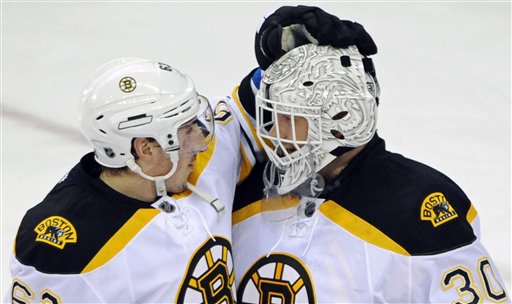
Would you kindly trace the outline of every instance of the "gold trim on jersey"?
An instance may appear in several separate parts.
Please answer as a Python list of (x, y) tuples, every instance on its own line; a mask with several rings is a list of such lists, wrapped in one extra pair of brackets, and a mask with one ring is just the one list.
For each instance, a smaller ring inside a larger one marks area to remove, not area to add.
[(471, 204), (466, 216), (467, 221), (470, 223), (472, 223), (475, 219), (477, 217), (478, 213), (476, 209), (473, 204)]
[(261, 213), (261, 200), (250, 204), (232, 213), (232, 225), (238, 224), (239, 223), (256, 214)]
[(239, 178), (238, 183), (240, 183), (244, 181), (249, 175), (252, 170), (253, 166), (242, 144), (240, 144), (240, 149), (242, 158), (242, 162), (241, 164)]
[(249, 127), (252, 134), (252, 136), (258, 147), (259, 151), (265, 155), (265, 151), (257, 136), (256, 131), (256, 130), (253, 125), (240, 101), (238, 95), (239, 86), (236, 86), (233, 91), (232, 94), (233, 100), (234, 100), (239, 112), (241, 113), (245, 121), (245, 122)]
[(288, 197), (290, 196), (282, 197), (278, 196), (271, 201), (264, 200), (260, 200), (252, 203), (234, 212), (232, 216), (232, 224), (234, 225), (239, 223), (255, 215), (263, 212), (283, 210), (288, 208), (297, 207), (300, 201), (297, 197)]
[(158, 209), (140, 209), (121, 227), (99, 251), (82, 271), (82, 273), (89, 272), (105, 264), (123, 249), (130, 240), (149, 222), (160, 212)]
[(354, 235), (365, 241), (384, 249), (389, 250), (402, 255), (411, 256), (404, 248), (378, 229), (356, 215), (332, 201), (329, 200), (320, 205), (319, 210), (328, 218)]
[(35, 298), (35, 294), (28, 284), (16, 277), (15, 277), (12, 282), (12, 287), (11, 291), (12, 299), (12, 303), (31, 303)]
[[(208, 164), (214, 152), (216, 145), (216, 136), (214, 136), (212, 141), (210, 142), (206, 151), (197, 154), (197, 158), (195, 163), (193, 172), (189, 175), (188, 181), (193, 185), (197, 185), (197, 182), (200, 176)], [(188, 189), (180, 193), (173, 194), (172, 197), (175, 199), (179, 199), (184, 198), (190, 196), (192, 192)]]

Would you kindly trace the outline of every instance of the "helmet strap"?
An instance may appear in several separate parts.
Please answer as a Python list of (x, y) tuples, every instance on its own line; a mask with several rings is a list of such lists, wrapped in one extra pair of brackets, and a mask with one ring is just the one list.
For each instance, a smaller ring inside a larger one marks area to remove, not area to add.
[(178, 150), (174, 150), (169, 152), (171, 163), (172, 161), (172, 167), (169, 173), (167, 175), (166, 173), (166, 178), (167, 178), (173, 175), (176, 171), (178, 166), (179, 156), (178, 151), (179, 153), (179, 148)]
[(345, 153), (346, 153), (354, 149), (354, 147), (346, 147), (340, 146), (329, 152), (330, 154), (335, 156), (338, 157)]
[(165, 179), (164, 176), (158, 176), (154, 178), (157, 196), (161, 197), (165, 195), (166, 195), (167, 191), (165, 183)]
[(170, 159), (172, 163), (172, 167), (170, 171), (166, 174), (162, 176), (155, 176), (157, 177), (150, 176), (144, 173), (140, 167), (135, 161), (133, 157), (128, 159), (125, 164), (134, 172), (145, 179), (151, 181), (155, 181), (155, 187), (157, 196), (161, 197), (167, 195), (167, 189), (165, 184), (165, 180), (172, 176), (176, 171), (178, 164), (179, 157), (178, 152), (180, 150), (175, 150), (170, 152)]

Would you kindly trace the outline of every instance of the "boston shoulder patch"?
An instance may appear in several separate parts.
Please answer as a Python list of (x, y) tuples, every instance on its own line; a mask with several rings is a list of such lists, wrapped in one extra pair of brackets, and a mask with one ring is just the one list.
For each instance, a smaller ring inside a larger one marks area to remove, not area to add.
[(67, 243), (77, 243), (77, 234), (76, 230), (72, 224), (66, 219), (62, 217), (58, 216), (52, 216), (45, 219), (38, 224), (34, 229), (37, 235), (35, 240), (39, 242), (43, 242), (58, 248), (62, 250)]
[(434, 227), (441, 225), (453, 219), (458, 217), (457, 213), (450, 204), (442, 192), (434, 192), (427, 196), (423, 201), (421, 208), (421, 220), (430, 221)]
[(275, 253), (268, 256), (263, 256), (249, 269), (242, 279), (238, 287), (237, 296), (239, 303), (254, 303), (263, 304), (280, 303), (284, 304), (307, 303), (316, 303), (313, 284), (309, 273), (305, 265), (302, 264), (299, 259), (289, 254)]

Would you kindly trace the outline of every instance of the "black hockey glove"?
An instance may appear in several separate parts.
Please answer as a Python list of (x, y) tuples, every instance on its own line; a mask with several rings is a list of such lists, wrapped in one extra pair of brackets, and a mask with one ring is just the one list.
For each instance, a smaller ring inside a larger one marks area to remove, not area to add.
[(360, 24), (346, 20), (341, 20), (337, 17), (328, 13), (317, 7), (298, 5), (300, 6), (284, 6), (278, 9), (266, 18), (257, 32), (255, 39), (255, 50), (257, 61), (261, 68), (265, 70), (270, 65), (288, 51), (296, 47), (306, 44), (311, 43), (319, 45), (329, 45), (340, 48), (345, 48), (351, 45), (356, 45), (361, 54), (367, 56), (372, 55), (377, 53), (377, 47), (371, 37)]

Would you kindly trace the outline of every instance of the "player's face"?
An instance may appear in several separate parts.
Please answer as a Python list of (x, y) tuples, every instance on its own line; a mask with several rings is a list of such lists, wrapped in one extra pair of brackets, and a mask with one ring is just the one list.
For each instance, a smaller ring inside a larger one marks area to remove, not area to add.
[[(196, 122), (192, 122), (181, 127), (178, 131), (178, 139), (180, 143), (178, 166), (175, 173), (166, 181), (167, 189), (175, 194), (183, 191), (186, 189), (187, 180), (190, 174), (194, 169), (197, 154), (206, 150), (210, 135), (205, 135), (204, 129)], [(168, 164), (171, 165), (171, 161), (167, 155)], [(169, 165), (169, 171), (171, 168)]]
[[(290, 153), (296, 150), (296, 146), (292, 143), (286, 141), (307, 141), (308, 131), (308, 122), (306, 118), (299, 116), (293, 116), (282, 114), (277, 114), (277, 118), (269, 133), (270, 136), (277, 137), (284, 140), (283, 145), (286, 149)], [(299, 144), (298, 147), (300, 147), (304, 144)]]

